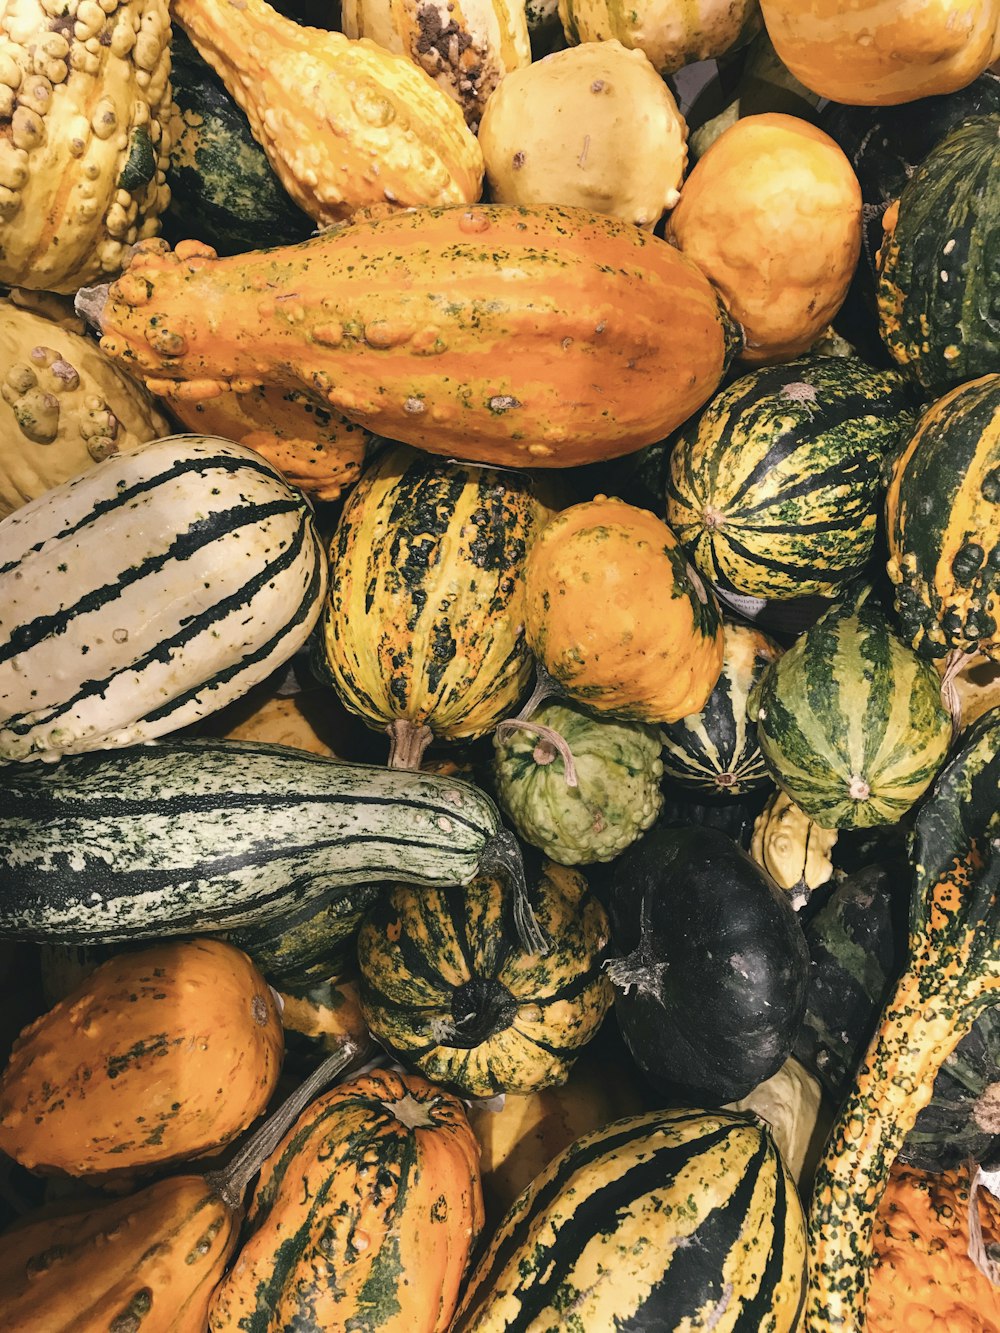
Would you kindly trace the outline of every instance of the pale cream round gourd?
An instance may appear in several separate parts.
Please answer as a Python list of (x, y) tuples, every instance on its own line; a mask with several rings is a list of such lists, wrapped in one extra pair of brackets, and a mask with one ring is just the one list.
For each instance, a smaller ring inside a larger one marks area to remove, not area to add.
[(409, 57), (461, 106), (468, 125), (475, 133), (488, 98), (506, 74), (531, 62), (531, 50), (524, 0), (342, 0), (342, 30), (349, 38), (366, 38), (392, 52)]
[(614, 40), (587, 43), (553, 53), (523, 69), (510, 72), (490, 98), (479, 129), (491, 199), (506, 204), (556, 203), (612, 215), (641, 227), (653, 228), (663, 212), (676, 204), (687, 160), (687, 126), (671, 93), (645, 55)]
[(143, 443), (169, 434), (170, 426), (146, 389), (123, 373), (89, 338), (6, 299), (0, 302), (0, 519), (113, 453), (128, 451)]
[(610, 0), (559, 0), (559, 13), (567, 39), (571, 43), (591, 42), (612, 38), (620, 40), (626, 47), (642, 50), (660, 73), (669, 74), (688, 64), (722, 55), (750, 40), (762, 25), (758, 0), (648, 0), (629, 6)]

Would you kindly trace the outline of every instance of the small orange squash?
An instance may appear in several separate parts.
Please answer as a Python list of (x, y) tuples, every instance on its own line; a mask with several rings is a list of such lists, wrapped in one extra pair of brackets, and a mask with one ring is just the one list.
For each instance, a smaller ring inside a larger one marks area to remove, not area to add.
[(749, 364), (787, 360), (808, 349), (827, 328), (843, 302), (858, 261), (861, 242), (861, 188), (848, 159), (833, 139), (805, 120), (785, 114), (771, 113), (743, 117), (721, 134), (699, 160), (682, 187), (680, 201), (668, 217), (667, 236), (715, 283), (728, 303), (730, 312), (743, 326), (746, 343), (741, 359)]
[(244, 953), (223, 941), (204, 939), (164, 944), (114, 957), (95, 970), (71, 993), (22, 1032), (0, 1081), (0, 1149), (30, 1169), (55, 1170), (78, 1176), (159, 1166), (216, 1150), (242, 1132), (264, 1110), (276, 1086), (283, 1054), (283, 1032), (277, 1004), (268, 985)]
[(591, 501), (569, 507), (550, 521), (533, 544), (525, 569), (525, 627), (531, 650), (564, 693), (594, 711), (644, 722), (672, 722), (702, 709), (720, 677), (723, 657), (723, 626), (714, 594), (688, 563), (672, 531), (651, 512), (602, 495)]

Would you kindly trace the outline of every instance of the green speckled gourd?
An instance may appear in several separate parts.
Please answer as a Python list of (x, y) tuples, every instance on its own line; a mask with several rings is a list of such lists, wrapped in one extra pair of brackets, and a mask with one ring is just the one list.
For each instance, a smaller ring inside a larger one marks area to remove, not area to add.
[(666, 519), (702, 574), (725, 591), (769, 599), (786, 599), (809, 595), (833, 596), (865, 563), (872, 552), (882, 492), (882, 470), (914, 412), (905, 378), (898, 372), (873, 369), (855, 357), (807, 355), (783, 364), (756, 369), (725, 388), (680, 432), (672, 453), (667, 488)]
[(995, 370), (1000, 363), (1000, 112), (968, 118), (937, 143), (906, 183), (897, 202), (883, 216), (884, 238), (878, 254), (877, 298), (880, 334), (895, 362), (933, 395)]
[[(494, 771), (499, 802), (521, 836), (555, 862), (569, 866), (610, 861), (650, 827), (662, 807), (660, 742), (656, 728), (639, 723), (596, 718), (574, 703), (545, 702), (532, 716), (527, 728), (503, 723), (494, 735)], [(533, 723), (555, 732), (564, 741), (572, 757), (576, 785), (569, 785), (566, 762), (551, 739), (530, 729)]]
[(760, 748), (776, 781), (808, 816), (826, 828), (837, 829), (896, 823), (926, 790), (945, 759), (951, 736), (950, 718), (940, 699), (940, 677), (931, 665), (921, 660), (893, 630), (868, 585), (858, 585), (798, 639), (764, 674), (748, 700), (748, 714), (756, 724)]
[(5, 299), (0, 306), (0, 518), (82, 472), (112, 453), (127, 451), (150, 440), (169, 434), (170, 423), (157, 409), (150, 394), (105, 357), (90, 339)]
[(3, 6), (0, 54), (0, 283), (67, 294), (120, 271), (129, 245), (155, 234), (169, 195), (164, 176), (169, 147), (166, 119), (171, 104), (168, 0), (11, 0)]
[(895, 607), (905, 637), (923, 657), (944, 657), (949, 651), (971, 652), (978, 649), (995, 659), (1000, 653), (1000, 374), (989, 374), (950, 391), (927, 411), (894, 467), (886, 498), (886, 525), (889, 555), (887, 571), (895, 587)]
[(749, 694), (768, 665), (777, 660), (782, 651), (778, 643), (757, 628), (723, 618), (724, 638), (722, 673), (704, 708), (661, 729), (664, 772), (681, 786), (722, 796), (739, 796), (772, 784), (759, 747), (754, 726), (747, 716), (746, 704)]

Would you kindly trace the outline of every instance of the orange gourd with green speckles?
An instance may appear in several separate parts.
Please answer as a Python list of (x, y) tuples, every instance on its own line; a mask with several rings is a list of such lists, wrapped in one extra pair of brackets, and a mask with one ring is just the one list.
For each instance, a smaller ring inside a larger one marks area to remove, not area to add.
[(84, 979), (80, 986), (23, 1032), (0, 1081), (0, 1149), (28, 1168), (84, 1175), (157, 1167), (218, 1149), (243, 1131), (265, 1108), (277, 1084), (283, 1052), (282, 1024), (273, 993), (246, 955), (228, 943), (209, 939), (164, 944), (114, 957)]
[(723, 626), (715, 595), (688, 563), (671, 530), (651, 512), (603, 495), (565, 510), (548, 524), (530, 551), (526, 568), (526, 632), (532, 651), (564, 693), (596, 712), (646, 722), (672, 722), (702, 709), (720, 677), (723, 657)]
[(195, 399), (263, 383), (322, 395), (339, 411), (380, 435), (450, 457), (516, 467), (565, 467), (615, 457), (660, 439), (706, 401), (719, 382), (734, 346), (734, 327), (705, 276), (672, 246), (625, 222), (571, 208), (483, 205), (470, 208), (424, 209), (356, 221), (293, 246), (217, 259), (209, 248), (187, 241), (170, 254), (160, 242), (139, 248), (126, 274), (109, 288), (81, 293), (79, 307), (102, 325), (102, 347), (160, 393)]
[(916, 819), (909, 850), (915, 869), (911, 903), (909, 960), (885, 1009), (855, 1083), (836, 1120), (815, 1179), (809, 1220), (810, 1276), (804, 1333), (863, 1329), (873, 1254), (876, 1213), (893, 1163), (920, 1110), (929, 1102), (937, 1072), (984, 1008), (997, 1002), (1000, 989), (1000, 810), (996, 798), (1000, 776), (1000, 710), (992, 710), (965, 732), (962, 747), (941, 774)]

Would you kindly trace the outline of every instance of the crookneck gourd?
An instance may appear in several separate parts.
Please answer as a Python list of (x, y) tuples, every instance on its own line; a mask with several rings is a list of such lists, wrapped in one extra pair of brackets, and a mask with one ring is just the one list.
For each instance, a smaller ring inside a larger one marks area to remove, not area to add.
[(164, 175), (169, 149), (166, 121), (171, 99), (169, 80), (170, 22), (166, 0), (64, 0), (15, 0), (3, 6), (0, 60), (0, 283), (66, 293), (120, 271), (128, 246), (158, 231), (158, 218), (170, 198)]
[(835, 1122), (815, 1183), (809, 1222), (811, 1269), (805, 1326), (809, 1333), (862, 1327), (872, 1257), (875, 1216), (893, 1161), (921, 1109), (928, 1103), (940, 1067), (985, 1007), (996, 1002), (1000, 987), (1000, 816), (996, 796), (1000, 775), (1000, 710), (992, 710), (969, 729), (958, 752), (942, 772), (916, 818), (910, 849), (914, 872), (910, 917), (909, 960), (887, 1004), (856, 1081)]
[(218, 1150), (244, 1130), (264, 1110), (276, 1086), (283, 1056), (283, 1032), (277, 1004), (263, 977), (241, 951), (216, 939), (167, 943), (110, 958), (20, 1036), (0, 1081), (0, 1149), (28, 1167), (84, 1175), (158, 1166)]
[(469, 1097), (491, 1097), (501, 1092), (527, 1093), (564, 1081), (579, 1050), (595, 1035), (612, 1001), (613, 988), (601, 968), (609, 936), (607, 915), (581, 873), (545, 862), (530, 894), (537, 920), (552, 942), (548, 955), (523, 949), (514, 930), (510, 895), (494, 877), (480, 875), (464, 888), (429, 891), (397, 886), (372, 908), (362, 925), (358, 940), (362, 1009), (374, 1037), (430, 1078)]
[(515, 708), (529, 685), (533, 663), (524, 635), (524, 567), (530, 545), (548, 517), (529, 476), (446, 461), (402, 445), (385, 451), (356, 484), (343, 510), (330, 546), (330, 585), (315, 643), (315, 672), (334, 686), (343, 703), (370, 726), (389, 730), (393, 740), (392, 762), (417, 768), (423, 748), (433, 738), (453, 740), (482, 736)]
[(481, 151), (457, 104), (406, 56), (390, 52), (370, 40), (353, 40), (337, 32), (301, 26), (261, 0), (174, 0), (170, 11), (203, 58), (213, 67), (248, 118), (252, 130), (293, 202), (322, 226), (349, 218), (357, 209), (377, 204), (398, 208), (470, 203), (480, 196), (483, 168)]
[(324, 396), (333, 407), (379, 434), (449, 457), (517, 467), (571, 466), (620, 455), (661, 438), (709, 398), (735, 346), (734, 327), (707, 278), (672, 246), (627, 223), (572, 208), (481, 205), (470, 208), (427, 208), (354, 222), (293, 246), (223, 258), (194, 241), (170, 253), (161, 242), (140, 246), (120, 282), (78, 296), (79, 308), (102, 327), (102, 347), (163, 395), (200, 398), (229, 389), (246, 390), (262, 383)]

